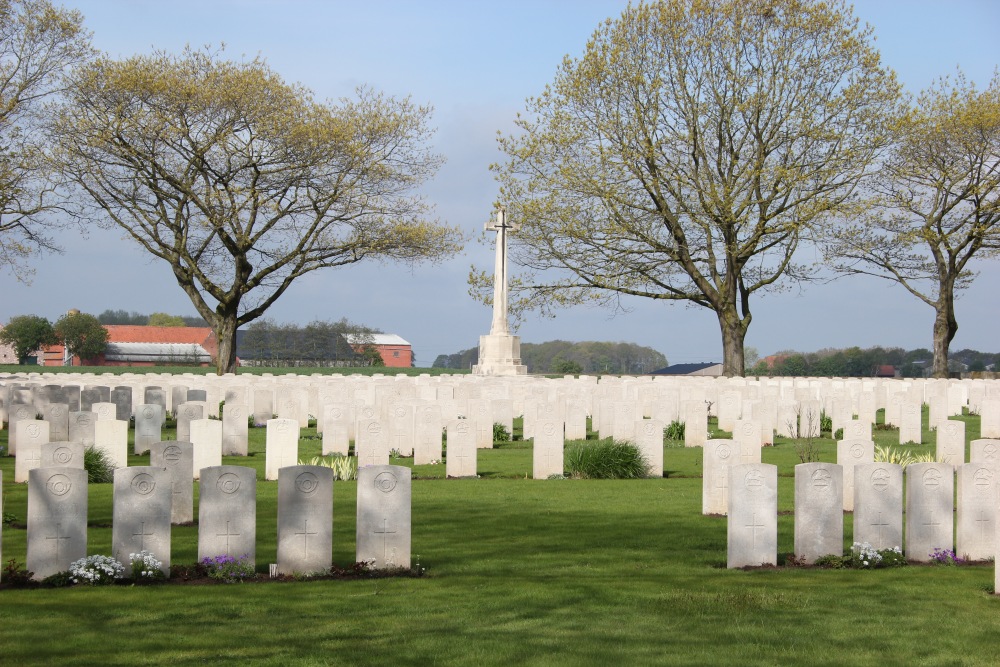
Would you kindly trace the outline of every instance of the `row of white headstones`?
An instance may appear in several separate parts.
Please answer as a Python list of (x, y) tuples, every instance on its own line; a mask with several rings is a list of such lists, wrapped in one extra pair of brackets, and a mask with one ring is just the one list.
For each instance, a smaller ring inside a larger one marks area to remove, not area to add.
[[(191, 452), (189, 443), (163, 443), (167, 466), (136, 466), (114, 470), (112, 557), (120, 562), (130, 576), (132, 555), (146, 551), (159, 561), (164, 575), (169, 575), (171, 560), (171, 525), (190, 522), (192, 514)], [(81, 468), (43, 467), (30, 471), (28, 485), (26, 568), (38, 579), (69, 570), (73, 562), (87, 556), (87, 472)], [(323, 574), (332, 566), (334, 470), (321, 466), (301, 465), (281, 468), (278, 475), (277, 574)], [(406, 466), (367, 466), (358, 470), (356, 537), (356, 560), (378, 569), (411, 567), (411, 471)], [(199, 478), (198, 559), (217, 560), (221, 557), (240, 559), (253, 568), (256, 563), (256, 471), (250, 467), (226, 465), (201, 469)]]

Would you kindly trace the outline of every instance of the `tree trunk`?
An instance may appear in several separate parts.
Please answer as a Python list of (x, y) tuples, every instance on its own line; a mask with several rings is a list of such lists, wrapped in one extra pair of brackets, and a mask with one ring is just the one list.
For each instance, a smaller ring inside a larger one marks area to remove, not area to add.
[(943, 285), (939, 292), (939, 296), (936, 306), (936, 314), (933, 329), (933, 377), (938, 378), (945, 378), (949, 377), (948, 358), (950, 344), (957, 332), (958, 327), (954, 309), (954, 296), (952, 290)]
[(741, 377), (745, 375), (744, 362), (744, 340), (746, 332), (746, 325), (736, 312), (736, 308), (733, 306), (717, 313), (721, 330), (723, 346), (723, 375), (730, 377)]
[(216, 361), (217, 374), (236, 373), (236, 331), (237, 327), (235, 313), (232, 317), (224, 316), (218, 320), (214, 327), (218, 345)]

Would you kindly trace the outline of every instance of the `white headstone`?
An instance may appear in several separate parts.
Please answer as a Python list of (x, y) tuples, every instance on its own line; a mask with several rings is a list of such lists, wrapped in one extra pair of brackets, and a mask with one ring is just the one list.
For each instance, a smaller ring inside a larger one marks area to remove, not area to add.
[(777, 560), (777, 467), (769, 464), (753, 463), (730, 466), (727, 532), (727, 567), (732, 568), (776, 564)]
[(165, 468), (146, 466), (129, 467), (114, 470), (112, 549), (113, 557), (125, 566), (126, 576), (131, 574), (131, 554), (137, 554), (144, 550), (150, 552), (162, 565), (161, 569), (164, 575), (169, 575), (171, 556), (171, 513), (172, 491), (169, 475)]
[(324, 466), (299, 465), (280, 468), (278, 482), (278, 527), (277, 560), (278, 572), (283, 574), (324, 572), (330, 569), (332, 562), (332, 536), (333, 470)]
[(117, 468), (123, 468), (128, 466), (128, 422), (113, 419), (109, 420), (97, 420), (94, 425), (94, 449), (103, 451), (111, 462)]
[(277, 480), (280, 468), (298, 465), (298, 445), (300, 433), (298, 420), (293, 418), (268, 419), (267, 424), (265, 452), (265, 480)]
[(843, 468), (839, 465), (827, 463), (803, 463), (795, 466), (795, 498), (794, 549), (796, 556), (811, 564), (824, 555), (841, 555), (843, 548)]
[(358, 472), (357, 493), (356, 546), (356, 561), (361, 562), (372, 562), (376, 569), (409, 568), (411, 559), (411, 469), (401, 466), (375, 465), (360, 468)]
[(222, 415), (222, 454), (228, 456), (248, 456), (248, 440), (249, 436), (248, 425), (248, 407), (243, 403), (233, 400), (225, 403)]
[(663, 434), (665, 426), (661, 421), (653, 419), (647, 420), (641, 420), (635, 421), (634, 430), (636, 437), (636, 443), (640, 452), (648, 465), (648, 476), (656, 478), (663, 478)]
[(902, 470), (899, 465), (886, 463), (872, 463), (855, 466), (854, 538), (854, 542), (871, 544), (874, 548), (880, 550), (903, 546), (902, 515), (903, 481)]
[(450, 421), (447, 427), (446, 477), (475, 477), (477, 473), (477, 456), (478, 450), (475, 433), (469, 419)]
[(948, 463), (954, 467), (965, 463), (965, 422), (947, 419), (939, 423), (936, 434), (936, 461)]
[(874, 442), (870, 440), (839, 440), (837, 444), (837, 464), (842, 465), (843, 489), (843, 511), (854, 511), (854, 472), (857, 465), (865, 464), (874, 462)]
[(87, 548), (87, 472), (82, 468), (36, 468), (29, 472), (27, 516), (27, 549), (26, 566), (36, 579), (40, 580), (57, 573), (69, 570), (71, 563), (86, 556)]
[(728, 511), (729, 485), (729, 466), (740, 464), (740, 453), (739, 444), (733, 440), (723, 439), (707, 440), (703, 448), (703, 504), (702, 513), (706, 515), (726, 515)]
[(189, 425), (190, 441), (193, 446), (193, 471), (195, 480), (199, 478), (200, 472), (203, 468), (222, 466), (222, 422), (214, 419), (197, 419), (191, 421)]
[(545, 418), (536, 421), (533, 448), (533, 479), (547, 479), (551, 476), (562, 476), (564, 472), (564, 428), (562, 420)]
[(957, 467), (957, 511), (956, 554), (960, 557), (975, 561), (987, 560), (995, 556), (997, 504), (999, 499), (997, 488), (997, 467), (980, 463), (968, 463)]
[(926, 562), (931, 560), (931, 556), (935, 549), (952, 551), (954, 544), (954, 466), (949, 463), (919, 463), (906, 466), (906, 515), (905, 552), (907, 559)]
[(169, 476), (171, 488), (171, 524), (191, 523), (193, 519), (193, 493), (194, 463), (193, 445), (189, 442), (173, 441), (162, 441), (150, 445), (150, 462), (152, 466), (165, 468)]
[(199, 487), (198, 560), (226, 555), (236, 558), (246, 558), (251, 565), (255, 564), (256, 512), (256, 474), (254, 469), (241, 466), (220, 466), (206, 468), (201, 471)]

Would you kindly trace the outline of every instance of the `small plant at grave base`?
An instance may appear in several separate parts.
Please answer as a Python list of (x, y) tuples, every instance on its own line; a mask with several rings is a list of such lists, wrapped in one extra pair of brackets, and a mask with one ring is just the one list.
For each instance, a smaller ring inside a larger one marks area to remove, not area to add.
[(53, 588), (69, 587), (75, 583), (72, 574), (68, 571), (63, 571), (55, 573), (44, 578), (40, 583), (42, 587)]
[(844, 439), (843, 438), (843, 428), (840, 428), (835, 431), (833, 435), (833, 439), (838, 440)]
[(134, 581), (138, 583), (146, 583), (164, 580), (166, 578), (164, 573), (161, 569), (163, 565), (161, 561), (157, 560), (152, 553), (146, 550), (143, 550), (137, 553), (130, 553), (129, 558), (131, 566), (131, 576)]
[(855, 542), (850, 553), (844, 560), (845, 567), (860, 569), (876, 569), (905, 566), (907, 562), (900, 547), (896, 546), (888, 549), (877, 550), (868, 542), (861, 543)]
[(322, 457), (314, 457), (307, 462), (303, 460), (298, 461), (298, 465), (311, 465), (331, 468), (334, 473), (334, 481), (339, 480), (344, 481), (357, 479), (357, 458), (338, 454), (331, 454), (330, 458)]
[(89, 484), (101, 483), (112, 483), (114, 480), (114, 473), (115, 465), (104, 451), (91, 446), (84, 449), (84, 467), (87, 471), (88, 481)]
[(493, 423), (493, 442), (511, 442), (511, 435), (506, 426), (500, 423)]
[(9, 526), (17, 524), (18, 520), (17, 516), (11, 513), (5, 512), (2, 515), (2, 525)]
[(390, 450), (390, 458), (393, 460), (397, 460), (401, 458), (404, 458), (400, 450), (394, 448)]
[(91, 555), (71, 563), (69, 572), (73, 583), (96, 586), (113, 584), (117, 579), (124, 577), (125, 567), (113, 557), (102, 555)]
[(674, 419), (669, 425), (664, 428), (664, 438), (673, 441), (683, 441), (685, 438), (685, 423)]
[(580, 443), (570, 446), (566, 452), (566, 469), (572, 479), (631, 479), (647, 477), (649, 465), (636, 445), (625, 441), (614, 441), (609, 438), (591, 443)]
[(239, 558), (229, 555), (220, 555), (213, 558), (207, 557), (200, 562), (206, 569), (207, 574), (210, 578), (227, 583), (238, 583), (255, 578), (256, 574), (253, 566), (249, 561), (249, 556), (245, 555)]
[(825, 412), (821, 412), (820, 419), (820, 432), (832, 432), (832, 418), (828, 416)]
[(1, 580), (11, 586), (18, 587), (29, 585), (32, 581), (33, 573), (24, 568), (14, 559), (10, 559), (4, 567), (2, 575), (0, 579)]
[(931, 554), (929, 554), (932, 562), (943, 565), (957, 565), (964, 564), (966, 560), (956, 555), (956, 553), (952, 550), (947, 549), (935, 548)]

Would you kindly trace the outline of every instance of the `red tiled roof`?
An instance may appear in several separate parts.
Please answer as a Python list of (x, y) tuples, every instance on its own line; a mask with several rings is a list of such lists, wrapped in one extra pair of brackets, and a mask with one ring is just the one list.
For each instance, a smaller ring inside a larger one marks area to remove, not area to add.
[(104, 325), (109, 334), (109, 342), (114, 343), (184, 343), (203, 344), (212, 334), (212, 329), (207, 327), (173, 327), (126, 325)]

